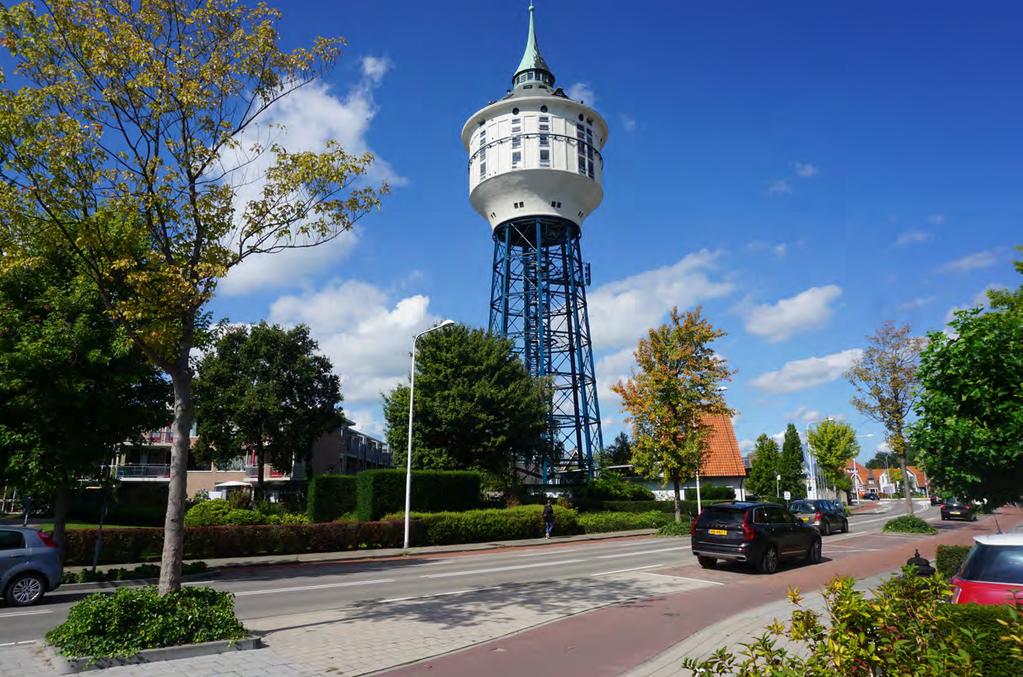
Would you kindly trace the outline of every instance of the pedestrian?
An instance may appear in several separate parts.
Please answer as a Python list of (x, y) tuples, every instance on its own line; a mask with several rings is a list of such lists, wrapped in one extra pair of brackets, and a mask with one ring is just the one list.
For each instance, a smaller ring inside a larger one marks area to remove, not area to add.
[(543, 514), (543, 518), (545, 526), (545, 539), (550, 539), (554, 526), (554, 512), (551, 500), (548, 498), (544, 507)]

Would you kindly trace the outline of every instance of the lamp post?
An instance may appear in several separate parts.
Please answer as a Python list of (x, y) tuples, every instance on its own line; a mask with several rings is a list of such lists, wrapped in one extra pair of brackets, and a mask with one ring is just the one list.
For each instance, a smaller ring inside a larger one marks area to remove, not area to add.
[(439, 324), (414, 336), (412, 346), (409, 413), (407, 436), (407, 456), (404, 527), (404, 549), (408, 550), (410, 543), (410, 513), (412, 470), (412, 446), (413, 404), (414, 398), (416, 345), (419, 338), (428, 333), (454, 324), (453, 320), (445, 320)]
[(776, 474), (776, 492), (775, 496), (777, 497), (781, 495), (780, 492), (780, 486), (781, 474)]

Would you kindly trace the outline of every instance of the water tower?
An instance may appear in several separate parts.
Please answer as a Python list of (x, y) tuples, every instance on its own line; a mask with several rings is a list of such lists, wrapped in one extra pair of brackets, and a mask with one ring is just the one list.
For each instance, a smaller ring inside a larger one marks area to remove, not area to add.
[(557, 481), (567, 473), (582, 471), (593, 476), (593, 455), (603, 447), (585, 289), (590, 283), (589, 265), (584, 262), (580, 246), (583, 222), (602, 202), (603, 147), (609, 134), (605, 120), (584, 102), (573, 100), (555, 85), (555, 76), (542, 56), (537, 42), (531, 3), (526, 47), (507, 94), (471, 115), (461, 131), (462, 142), (469, 155), (469, 185), (471, 206), (491, 225), (494, 247), (489, 320), (489, 331), (510, 338), (531, 374), (550, 378), (554, 390), (549, 416), (552, 441), (561, 461), (555, 466), (535, 469), (544, 482)]

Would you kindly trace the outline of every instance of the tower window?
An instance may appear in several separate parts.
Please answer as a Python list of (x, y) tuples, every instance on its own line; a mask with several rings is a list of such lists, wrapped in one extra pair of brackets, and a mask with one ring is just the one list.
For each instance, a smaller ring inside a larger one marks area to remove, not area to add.
[(550, 167), (550, 153), (549, 149), (543, 148), (540, 151), (539, 159), (539, 163), (541, 167)]
[(512, 139), (512, 148), (520, 148), (521, 146), (521, 136), (513, 136)]
[(523, 89), (529, 89), (533, 88), (533, 85), (529, 84), (523, 86)]
[(513, 151), (512, 156), (512, 168), (518, 168), (521, 163), (521, 151)]
[(561, 202), (559, 201), (552, 201), (551, 204), (552, 207), (557, 208), (561, 208)]
[[(517, 115), (519, 114), (519, 110), (517, 107), (512, 110), (513, 115)], [(580, 116), (580, 119), (582, 119), (582, 116)]]
[(540, 110), (542, 113), (546, 113), (548, 112), (548, 108), (546, 105), (542, 105), (544, 106), (541, 106)]
[(486, 163), (481, 161), (480, 166), (480, 170), (479, 174), (481, 179), (486, 176)]
[(579, 121), (583, 121), (584, 119), (584, 115), (580, 113), (578, 116)]

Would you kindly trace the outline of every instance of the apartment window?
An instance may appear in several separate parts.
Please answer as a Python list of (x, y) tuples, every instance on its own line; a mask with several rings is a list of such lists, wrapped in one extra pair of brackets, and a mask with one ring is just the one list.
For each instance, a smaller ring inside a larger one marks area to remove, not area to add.
[[(550, 167), (550, 153), (549, 149), (541, 148), (539, 156), (539, 163), (541, 167)], [(545, 137), (541, 137), (542, 139)]]
[(514, 151), (512, 154), (512, 168), (518, 168), (521, 163), (521, 151)]
[(513, 118), (511, 122), (512, 144), (513, 149), (521, 147), (521, 138), (520, 134), (522, 129), (521, 124), (521, 118)]
[(484, 162), (480, 162), (480, 168), (479, 175), (481, 179), (485, 177), (486, 175), (486, 163)]

